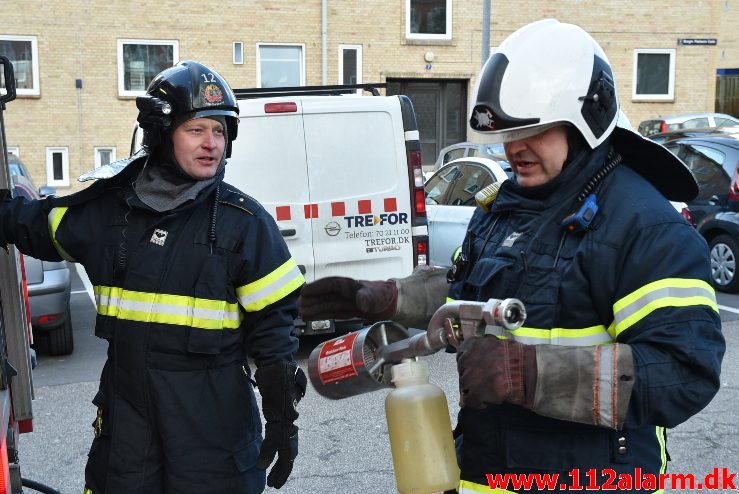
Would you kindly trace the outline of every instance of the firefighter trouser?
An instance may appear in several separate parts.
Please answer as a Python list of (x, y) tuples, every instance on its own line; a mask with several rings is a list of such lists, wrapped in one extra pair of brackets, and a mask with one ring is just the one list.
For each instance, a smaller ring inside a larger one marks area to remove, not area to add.
[(261, 425), (253, 389), (241, 365), (204, 369), (175, 371), (148, 368), (149, 398), (143, 409), (125, 398), (111, 385), (113, 372), (109, 361), (103, 370), (100, 391), (92, 402), (99, 408), (93, 425), (95, 433), (85, 472), (86, 493), (107, 494), (261, 494), (265, 486), (265, 471), (256, 469), (255, 465), (261, 443)]

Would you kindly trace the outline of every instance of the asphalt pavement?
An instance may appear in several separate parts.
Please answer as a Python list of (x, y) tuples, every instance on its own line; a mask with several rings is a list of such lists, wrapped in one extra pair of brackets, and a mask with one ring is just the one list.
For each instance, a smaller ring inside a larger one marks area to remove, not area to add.
[[(93, 337), (94, 308), (77, 279), (73, 299), (73, 319), (76, 342), (75, 354), (62, 359), (41, 355), (35, 372), (34, 433), (21, 435), (20, 449), (22, 476), (52, 486), (65, 494), (82, 492), (84, 467), (92, 436), (92, 423), (95, 411), (90, 402), (97, 389), (99, 373), (105, 358), (105, 343)], [(326, 400), (310, 388), (300, 405), (300, 453), (289, 481), (280, 491), (267, 489), (266, 493), (295, 494), (320, 493), (325, 494), (396, 493), (384, 410), (384, 399), (389, 390), (382, 390), (338, 401)], [(717, 466), (739, 474), (739, 429), (735, 409), (739, 396), (739, 320), (724, 322), (727, 345), (719, 393), (707, 408), (683, 424), (668, 431), (669, 471), (673, 473), (692, 473), (701, 477)], [(424, 358), (430, 364), (432, 381), (445, 390), (453, 423), (456, 415), (458, 396), (454, 355), (440, 353)], [(302, 339), (299, 361), (303, 369), (307, 367), (306, 358), (320, 340), (314, 337)]]

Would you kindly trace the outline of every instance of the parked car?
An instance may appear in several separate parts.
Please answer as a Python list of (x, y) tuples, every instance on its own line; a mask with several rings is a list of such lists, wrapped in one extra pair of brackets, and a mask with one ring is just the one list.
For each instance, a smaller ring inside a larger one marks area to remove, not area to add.
[(696, 227), (708, 242), (710, 250), (712, 283), (717, 290), (728, 292), (739, 292), (739, 277), (737, 273), (739, 254), (739, 198), (739, 133), (722, 136), (712, 136), (685, 138), (666, 143), (665, 147), (682, 159), (691, 170), (699, 185), (699, 194), (697, 198), (687, 203), (696, 223)]
[(470, 157), (483, 157), (493, 159), (497, 161), (507, 161), (503, 147), (503, 144), (481, 144), (470, 142), (462, 142), (445, 147), (441, 150), (432, 170), (434, 172), (453, 160)]
[(682, 129), (693, 129), (734, 126), (739, 126), (739, 119), (727, 114), (717, 113), (695, 113), (691, 114), (687, 114), (664, 116), (643, 121), (638, 125), (638, 132), (645, 136), (650, 136), (653, 134)]
[(660, 144), (662, 144), (679, 139), (690, 137), (705, 137), (713, 135), (732, 134), (739, 133), (739, 126), (729, 126), (725, 127), (714, 127), (698, 129), (683, 129), (657, 133), (648, 136), (649, 139)]
[[(450, 162), (432, 175), (425, 183), (426, 204), (429, 234), (430, 265), (445, 267), (451, 266), (454, 253), (463, 242), (467, 227), (476, 207), (475, 193), (493, 182), (505, 180), (512, 177), (512, 172), (508, 163), (485, 158), (460, 158)], [(691, 224), (695, 226), (695, 221), (686, 203), (680, 202), (671, 202), (674, 208)]]
[[(24, 262), (27, 281), (32, 328), (37, 345), (43, 341), (46, 349), (50, 355), (64, 355), (71, 354), (74, 348), (70, 306), (71, 286), (70, 264), (65, 261), (55, 262), (42, 261), (24, 254)], [(30, 200), (39, 198), (41, 193), (48, 195), (54, 193), (54, 189), (47, 187), (36, 189), (27, 170), (21, 161), (13, 155), (9, 155), (9, 166), (13, 188), (11, 192), (13, 197), (21, 196)]]
[(467, 226), (476, 207), (475, 193), (494, 182), (509, 179), (510, 169), (507, 162), (500, 162), (487, 158), (470, 158), (452, 160), (434, 173), (425, 184), (426, 203), (429, 237), (430, 265), (446, 267), (451, 266), (453, 254), (461, 245), (467, 230)]

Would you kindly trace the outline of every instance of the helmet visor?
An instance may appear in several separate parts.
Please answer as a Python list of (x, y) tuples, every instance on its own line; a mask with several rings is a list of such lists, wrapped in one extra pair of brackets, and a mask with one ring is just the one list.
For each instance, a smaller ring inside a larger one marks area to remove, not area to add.
[(538, 135), (554, 127), (569, 124), (563, 120), (558, 122), (551, 122), (544, 124), (538, 124), (497, 131), (493, 131), (481, 132), (470, 129), (470, 141), (482, 144), (490, 144), (505, 143), (524, 139)]

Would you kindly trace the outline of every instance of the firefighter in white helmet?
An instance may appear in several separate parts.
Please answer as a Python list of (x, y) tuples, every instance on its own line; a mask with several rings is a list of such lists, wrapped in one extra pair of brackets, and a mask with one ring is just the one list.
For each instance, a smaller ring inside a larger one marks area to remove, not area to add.
[[(652, 492), (661, 490), (656, 477), (666, 469), (666, 428), (677, 426), (707, 405), (719, 388), (720, 363), (725, 349), (714, 291), (709, 284), (710, 264), (705, 240), (665, 200), (691, 200), (698, 188), (687, 167), (665, 149), (618, 125), (619, 107), (614, 76), (605, 53), (590, 35), (577, 26), (550, 19), (532, 23), (511, 34), (482, 68), (473, 97), (470, 126), (479, 139), (503, 143), (515, 177), (502, 183), (497, 195), (481, 197), (459, 255), (449, 273), (431, 269), (421, 270), (404, 279), (374, 282), (329, 277), (304, 286), (298, 303), (304, 320), (354, 313), (371, 320), (391, 319), (421, 328), (446, 296), (458, 300), (518, 297), (525, 304), (528, 316), (524, 328), (465, 340), (457, 353), (461, 407), (456, 433), (461, 474), (460, 493), (490, 492), (496, 474), (558, 474), (553, 491), (588, 485), (620, 492)], [(654, 480), (629, 486), (612, 481), (624, 475)], [(499, 484), (492, 492), (534, 491)]]

